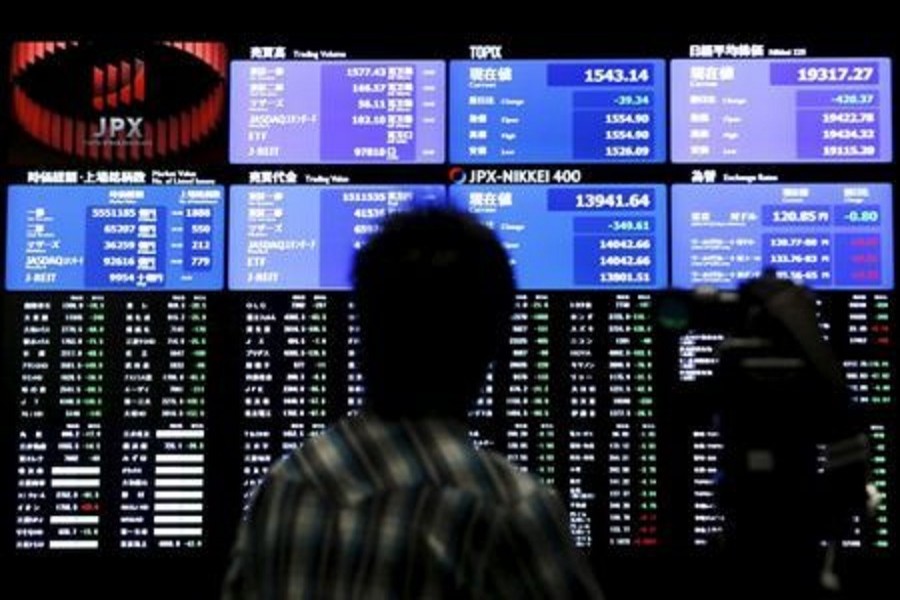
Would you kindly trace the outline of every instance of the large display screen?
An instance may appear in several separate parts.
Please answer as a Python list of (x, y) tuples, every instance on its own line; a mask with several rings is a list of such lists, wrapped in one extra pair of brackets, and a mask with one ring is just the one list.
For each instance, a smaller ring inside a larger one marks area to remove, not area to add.
[(729, 332), (700, 318), (675, 336), (658, 316), (674, 288), (713, 286), (728, 290), (768, 268), (815, 291), (818, 323), (845, 369), (850, 417), (869, 436), (871, 481), (884, 498), (872, 515), (852, 514), (838, 542), (844, 557), (872, 582), (896, 562), (897, 432), (896, 280), (892, 94), (893, 38), (811, 36), (786, 43), (625, 35), (347, 36), (323, 33), (307, 37), (261, 35), (74, 39), (2, 38), (0, 63), (10, 70), (0, 81), (3, 219), (0, 229), (2, 434), (0, 540), (13, 573), (39, 596), (122, 594), (109, 572), (135, 580), (160, 597), (216, 597), (241, 513), (273, 463), (344, 416), (366, 409), (359, 327), (351, 287), (352, 260), (387, 215), (413, 207), (446, 206), (469, 212), (496, 233), (509, 255), (518, 286), (509, 334), (469, 412), (469, 438), (480, 448), (500, 453), (559, 492), (574, 542), (595, 566), (610, 597), (658, 597), (674, 568), (703, 583), (721, 559), (731, 519), (719, 496), (729, 441), (715, 419), (698, 414), (690, 395), (718, 374), (718, 348)]

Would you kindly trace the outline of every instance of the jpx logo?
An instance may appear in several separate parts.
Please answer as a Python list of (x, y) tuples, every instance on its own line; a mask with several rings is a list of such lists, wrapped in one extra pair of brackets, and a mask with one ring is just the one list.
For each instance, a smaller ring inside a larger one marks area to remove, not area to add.
[[(140, 164), (187, 152), (220, 132), (226, 113), (229, 66), (227, 48), (223, 42), (169, 40), (128, 42), (72, 40), (14, 41), (9, 55), (11, 91), (10, 106), (17, 131), (42, 145), (41, 152), (13, 153), (28, 165), (58, 155), (107, 164)], [(213, 153), (219, 154), (220, 141), (217, 137)]]
[(108, 109), (115, 109), (140, 104), (145, 101), (146, 93), (146, 70), (144, 61), (140, 59), (133, 59), (92, 67), (92, 105), (94, 110), (98, 112)]
[(117, 139), (138, 140), (143, 139), (144, 135), (142, 126), (144, 119), (143, 117), (131, 117), (127, 116), (123, 117), (116, 116), (112, 117), (100, 116), (97, 127), (91, 136), (94, 140)]
[[(95, 66), (92, 72), (92, 105), (95, 111), (100, 112), (112, 111), (116, 112), (144, 103), (146, 95), (146, 70), (144, 60), (133, 59)], [(105, 143), (111, 140), (115, 143), (140, 141), (144, 139), (143, 116), (111, 115), (100, 115), (97, 121), (91, 128), (90, 138), (92, 143)]]

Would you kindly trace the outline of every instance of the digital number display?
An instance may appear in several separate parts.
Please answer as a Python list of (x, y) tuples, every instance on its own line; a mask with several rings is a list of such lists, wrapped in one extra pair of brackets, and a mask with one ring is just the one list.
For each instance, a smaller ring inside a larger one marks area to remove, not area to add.
[(417, 204), (444, 202), (444, 187), (439, 185), (405, 186), (242, 186), (231, 186), (229, 287), (233, 289), (271, 289), (294, 290), (349, 289), (353, 253), (379, 228), (380, 222), (387, 214)]
[(449, 187), (450, 200), (459, 207), (467, 209), (497, 233), (510, 255), (519, 288), (529, 290), (604, 289), (657, 289), (666, 287), (667, 247), (666, 196), (664, 185), (639, 185), (463, 186)]
[(558, 61), (512, 60), (508, 61), (457, 61), (450, 64), (450, 153), (452, 161), (463, 163), (524, 163), (547, 162), (601, 163), (662, 163), (666, 157), (665, 118), (665, 68), (662, 60), (590, 61)]
[(672, 201), (673, 236), (673, 286), (712, 285), (734, 288), (739, 281), (758, 276), (763, 267), (772, 267), (782, 276), (818, 289), (891, 289), (893, 285), (892, 188), (887, 184), (836, 184), (782, 185), (763, 184), (748, 186), (724, 185), (674, 185)]
[(232, 163), (314, 163), (354, 164), (361, 163), (441, 163), (444, 159), (445, 66), (443, 61), (334, 61), (312, 62), (282, 61), (234, 61), (232, 67), (230, 159)]
[(7, 255), (7, 288), (13, 290), (213, 290), (222, 288), (224, 273), (224, 187), (211, 186), (10, 186)]
[(671, 100), (673, 161), (684, 163), (888, 162), (892, 161), (891, 64), (889, 59), (844, 59), (822, 60), (672, 60), (672, 87)]

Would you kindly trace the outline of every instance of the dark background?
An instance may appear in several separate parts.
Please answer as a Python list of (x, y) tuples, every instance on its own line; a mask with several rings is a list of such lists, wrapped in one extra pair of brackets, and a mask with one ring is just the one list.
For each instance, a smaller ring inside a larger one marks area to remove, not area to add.
[[(217, 596), (239, 514), (239, 400), (229, 379), (215, 374), (236, 372), (241, 357), (218, 352), (210, 365), (207, 402), (206, 527), (208, 534), (204, 550), (198, 555), (124, 555), (110, 549), (91, 556), (49, 554), (25, 555), (13, 552), (14, 496), (14, 372), (4, 366), (0, 412), (2, 495), (0, 502), (0, 556), (10, 576), (8, 597), (118, 597), (209, 598)], [(596, 33), (438, 34), (249, 34), (216, 36), (178, 33), (176, 39), (223, 39), (228, 43), (230, 59), (249, 58), (249, 45), (280, 45), (300, 49), (330, 49), (346, 51), (350, 59), (379, 58), (468, 59), (468, 44), (503, 44), (505, 58), (685, 58), (691, 43), (762, 43), (769, 47), (807, 47), (810, 56), (891, 56), (896, 66), (897, 50), (894, 34), (723, 34)], [(653, 552), (606, 551), (601, 538), (593, 558), (599, 578), (611, 598), (696, 596), (700, 589), (711, 587), (718, 571), (715, 559), (699, 557), (673, 546)], [(802, 165), (780, 166), (754, 165), (745, 171), (778, 174), (783, 182), (844, 181), (897, 181), (896, 165)], [(6, 184), (25, 182), (20, 160), (6, 157), (21, 137), (9, 119), (7, 73), (9, 44), (13, 39), (71, 39), (79, 35), (30, 34), (20, 35), (3, 34), (0, 55), (3, 76), (0, 85), (0, 156), (9, 161), (0, 163), (0, 184), (5, 198)], [(446, 166), (329, 167), (320, 165), (294, 169), (302, 173), (334, 173), (350, 175), (352, 183), (406, 181), (413, 183), (444, 183)], [(660, 165), (578, 166), (587, 181), (688, 183), (691, 166), (664, 163)], [(211, 292), (209, 296), (210, 348), (236, 348), (240, 334), (233, 316), (242, 304), (242, 294)], [(896, 564), (898, 539), (897, 486), (894, 480), (893, 549), (887, 556), (863, 558), (852, 570), (853, 578), (862, 586), (885, 592), (896, 585), (896, 576), (889, 569)], [(198, 160), (179, 165), (217, 179), (220, 184), (246, 183), (249, 168)], [(12, 360), (10, 350), (17, 328), (12, 315), (18, 296), (3, 292), (2, 365)], [(729, 582), (721, 597), (738, 596), (741, 582)], [(217, 139), (224, 147), (209, 150), (216, 156), (227, 157), (227, 135)], [(93, 36), (89, 38), (121, 42), (136, 36)], [(5, 253), (5, 227), (0, 229), (0, 257)], [(47, 168), (76, 167), (62, 159)], [(149, 40), (157, 36), (137, 33), (136, 39)], [(727, 172), (741, 172), (741, 167), (730, 165)], [(894, 72), (893, 96), (896, 107), (896, 76)], [(897, 406), (895, 401), (893, 431), (896, 427)], [(5, 268), (5, 260), (0, 260), (0, 275)], [(896, 231), (899, 211), (894, 210)]]

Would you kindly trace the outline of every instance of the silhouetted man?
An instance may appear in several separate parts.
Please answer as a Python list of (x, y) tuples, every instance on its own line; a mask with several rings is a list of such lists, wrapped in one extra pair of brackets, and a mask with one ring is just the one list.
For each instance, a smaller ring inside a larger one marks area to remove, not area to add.
[(601, 597), (594, 578), (571, 542), (560, 502), (554, 493), (495, 453), (476, 450), (468, 440), (465, 425), (468, 407), (478, 395), (487, 368), (506, 334), (514, 297), (514, 280), (506, 253), (494, 235), (467, 214), (431, 209), (394, 214), (385, 221), (383, 228), (357, 255), (354, 276), (362, 345), (362, 367), (366, 385), (366, 410), (359, 416), (342, 419), (324, 434), (311, 439), (275, 466), (258, 491), (247, 518), (241, 527), (226, 585), (227, 599), (332, 597), (373, 598), (546, 598)]

